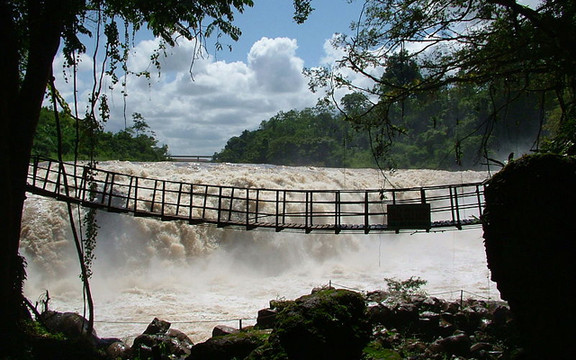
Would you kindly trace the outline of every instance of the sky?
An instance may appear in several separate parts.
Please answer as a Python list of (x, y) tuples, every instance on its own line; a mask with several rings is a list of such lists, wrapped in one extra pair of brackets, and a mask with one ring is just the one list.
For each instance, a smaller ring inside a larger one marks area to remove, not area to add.
[[(240, 135), (243, 130), (255, 130), (263, 120), (267, 120), (282, 111), (299, 110), (314, 106), (322, 94), (309, 91), (303, 69), (320, 66), (330, 66), (342, 55), (330, 46), (330, 40), (335, 33), (351, 34), (350, 25), (360, 17), (364, 0), (313, 0), (312, 5), (315, 9), (304, 24), (298, 25), (293, 20), (293, 0), (254, 0), (254, 6), (237, 15), (234, 22), (244, 32), (238, 42), (225, 38), (221, 39), (225, 49), (218, 51), (214, 49), (215, 39), (207, 39), (207, 55), (192, 62), (195, 47), (193, 43), (180, 40), (175, 48), (167, 48), (167, 56), (159, 58), (162, 64), (160, 75), (151, 64), (149, 58), (160, 42), (148, 32), (138, 34), (127, 67), (134, 72), (149, 70), (153, 75), (149, 80), (128, 75), (126, 105), (123, 100), (121, 86), (108, 93), (111, 116), (105, 126), (108, 131), (119, 131), (132, 124), (131, 114), (136, 112), (141, 114), (159, 141), (159, 145), (167, 144), (171, 155), (211, 155), (222, 150), (231, 137)], [(92, 59), (85, 54), (78, 69), (78, 86), (79, 114), (84, 113), (92, 86)], [(73, 90), (69, 72), (66, 78), (62, 71), (62, 55), (55, 60), (56, 86), (69, 103), (73, 103)], [(346, 74), (358, 85), (366, 85), (367, 80), (350, 71)], [(539, 0), (521, 0), (518, 2), (535, 7)], [(226, 45), (232, 45), (231, 52)]]
[[(139, 34), (130, 55), (129, 68), (134, 72), (149, 70), (154, 74), (150, 80), (128, 76), (127, 85), (126, 112), (120, 86), (108, 93), (111, 116), (104, 128), (110, 131), (122, 130), (125, 124), (124, 113), (128, 115), (127, 124), (131, 125), (131, 114), (136, 111), (143, 116), (161, 144), (168, 144), (170, 155), (210, 155), (223, 149), (228, 139), (241, 134), (243, 130), (255, 130), (263, 120), (268, 120), (280, 111), (299, 110), (315, 105), (320, 94), (310, 92), (302, 70), (306, 68), (332, 64), (338, 56), (328, 43), (335, 33), (350, 33), (349, 24), (359, 18), (363, 1), (357, 0), (350, 4), (345, 0), (313, 0), (312, 5), (315, 9), (304, 24), (298, 25), (292, 20), (293, 12), (292, 0), (255, 0), (254, 6), (237, 15), (234, 23), (241, 28), (243, 34), (238, 42), (223, 38), (221, 42), (232, 46), (232, 50), (214, 51), (214, 39), (207, 39), (208, 55), (194, 61), (190, 72), (194, 44), (180, 40), (177, 47), (167, 50), (168, 56), (161, 59), (162, 65), (160, 76), (150, 63), (150, 55), (159, 43), (151, 34)], [(91, 88), (92, 59), (85, 55), (78, 69), (78, 94), (81, 114), (84, 110)], [(62, 75), (57, 77), (57, 87), (68, 101), (72, 101), (73, 88), (71, 82)], [(55, 69), (61, 68), (62, 56), (56, 59)]]

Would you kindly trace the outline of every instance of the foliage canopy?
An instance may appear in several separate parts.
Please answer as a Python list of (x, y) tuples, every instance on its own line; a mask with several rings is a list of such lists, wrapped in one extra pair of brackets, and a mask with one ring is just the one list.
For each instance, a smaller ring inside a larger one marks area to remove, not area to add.
[[(62, 155), (65, 160), (72, 160), (76, 157), (80, 159), (87, 160), (93, 157), (96, 160), (153, 161), (168, 160), (168, 147), (164, 145), (159, 145), (154, 133), (142, 117), (136, 114), (133, 119), (133, 125), (115, 133), (101, 130), (94, 132), (83, 127), (84, 123), (80, 123), (80, 127), (76, 133), (76, 121), (66, 113), (62, 112), (59, 114), (60, 120), (60, 129), (62, 140)], [(42, 108), (32, 150), (33, 154), (57, 159), (58, 153), (56, 127), (53, 111), (46, 108)]]
[[(508, 111), (510, 117), (523, 119), (522, 123), (514, 122), (500, 122), (493, 127), (489, 141), (485, 143), (482, 134), (475, 134), (484, 124), (483, 120), (491, 110), (489, 105), (490, 95), (487, 91), (479, 91), (473, 86), (459, 86), (458, 88), (444, 89), (433, 96), (419, 96), (406, 100), (403, 118), (395, 124), (398, 131), (386, 154), (387, 165), (393, 168), (417, 168), (458, 170), (480, 168), (479, 158), (483, 155), (501, 162), (512, 152), (521, 153), (531, 146), (539, 126), (539, 111), (534, 104), (535, 97), (522, 96)], [(374, 148), (371, 127), (377, 126), (378, 119), (364, 114), (361, 121), (344, 121), (345, 117), (332, 106), (318, 106), (297, 111), (280, 112), (268, 120), (262, 122), (256, 130), (244, 130), (241, 135), (230, 138), (224, 148), (212, 157), (217, 161), (229, 162), (340, 167), (377, 167), (373, 154), (379, 150)], [(352, 93), (343, 97), (340, 106), (352, 120), (365, 113), (369, 107), (366, 97), (363, 93)], [(507, 99), (494, 99), (503, 103)], [(482, 155), (476, 152), (483, 147)]]
[[(552, 135), (546, 145), (546, 149), (566, 153), (576, 153), (576, 48), (573, 35), (576, 31), (576, 3), (572, 1), (554, 0), (542, 0), (534, 7), (525, 6), (514, 0), (366, 0), (361, 20), (353, 26), (357, 33), (350, 37), (342, 35), (333, 41), (333, 45), (342, 50), (344, 55), (332, 69), (309, 69), (311, 89), (316, 89), (321, 86), (329, 86), (328, 98), (339, 88), (349, 88), (363, 93), (370, 105), (363, 114), (348, 114), (351, 119), (379, 133), (380, 142), (384, 148), (390, 144), (390, 139), (398, 132), (397, 123), (402, 117), (406, 102), (415, 97), (427, 96), (443, 89), (474, 86), (480, 91), (487, 91), (496, 101), (490, 101), (491, 111), (485, 118), (484, 137), (489, 136), (494, 123), (505, 119), (510, 105), (526, 96), (531, 96), (539, 104)], [(346, 73), (351, 71), (372, 83), (367, 86), (353, 81)]]

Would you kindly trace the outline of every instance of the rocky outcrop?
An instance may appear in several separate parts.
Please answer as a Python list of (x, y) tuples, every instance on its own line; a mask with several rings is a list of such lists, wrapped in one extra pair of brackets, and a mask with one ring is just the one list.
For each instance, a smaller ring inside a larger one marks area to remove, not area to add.
[(386, 292), (378, 291), (364, 295), (350, 291), (329, 288), (318, 290), (292, 301), (271, 301), (271, 308), (258, 312), (263, 316), (274, 316), (274, 327), (270, 330), (261, 329), (259, 325), (238, 330), (219, 325), (214, 329), (212, 338), (194, 346), (188, 359), (193, 360), (215, 359), (220, 360), (242, 359), (251, 360), (331, 359), (342, 360), (363, 359), (368, 360), (408, 358), (415, 360), (444, 359), (448, 358), (493, 360), (500, 359), (514, 359), (521, 352), (518, 346), (515, 327), (510, 310), (504, 302), (476, 300), (448, 301), (423, 295), (398, 297)]
[(171, 323), (155, 318), (147, 328), (144, 333), (135, 338), (131, 350), (132, 356), (142, 359), (162, 359), (170, 356), (178, 358), (184, 357), (189, 355), (193, 344), (189, 337), (180, 331), (175, 329), (170, 329)]
[[(378, 360), (382, 359), (441, 360), (449, 358), (486, 360), (515, 359), (519, 351), (514, 323), (510, 310), (505, 302), (475, 300), (451, 301), (420, 295), (399, 297), (392, 293), (377, 291), (365, 295), (346, 290), (324, 288), (292, 301), (271, 301), (271, 309), (258, 312), (265, 318), (274, 319), (272, 329), (263, 329), (263, 321), (259, 326), (245, 328), (240, 330), (221, 325), (215, 327), (211, 338), (194, 346), (186, 334), (170, 328), (170, 322), (154, 319), (142, 334), (135, 339), (132, 348), (117, 339), (97, 339), (98, 346), (90, 348), (106, 355), (106, 359), (153, 359), (226, 360), (289, 360), (293, 359)], [(78, 355), (79, 347), (73, 348), (68, 347), (65, 352), (53, 352), (59, 356), (51, 358), (89, 358), (85, 356), (61, 357), (68, 353)]]
[(274, 328), (268, 341), (267, 345), (253, 352), (248, 359), (312, 359), (351, 360), (361, 358), (362, 350), (369, 340), (370, 334), (370, 327), (366, 317), (366, 307), (364, 297), (360, 294), (350, 291), (328, 288), (316, 290), (310, 295), (303, 296), (293, 301), (275, 302), (271, 304), (277, 311)]
[[(423, 359), (443, 359), (453, 357), (460, 359), (492, 359), (509, 358), (519, 351), (515, 336), (516, 332), (510, 311), (504, 302), (476, 300), (455, 301), (451, 302), (432, 297), (416, 296), (400, 299), (387, 296), (385, 292), (368, 293), (368, 300), (379, 299), (366, 310), (373, 332), (372, 341), (364, 352), (369, 354), (376, 349), (383, 349), (391, 353), (396, 353), (399, 358)], [(375, 356), (366, 359), (378, 359), (381, 357)]]
[(130, 347), (117, 338), (99, 338), (94, 330), (88, 333), (88, 321), (82, 316), (76, 313), (68, 312), (44, 311), (37, 319), (53, 337), (48, 336), (40, 341), (37, 340), (37, 349), (43, 349), (44, 354), (40, 357), (31, 357), (34, 358), (44, 358), (48, 359), (53, 358), (62, 359), (75, 358), (101, 358), (102, 354), (106, 354), (107, 358), (114, 359), (127, 359), (130, 355)]
[(484, 235), (488, 266), (502, 296), (509, 304), (515, 316), (528, 353), (533, 358), (569, 359), (573, 357), (573, 342), (576, 338), (576, 313), (574, 309), (576, 287), (576, 158), (550, 155), (536, 155), (524, 157), (509, 164), (489, 181), (485, 192), (486, 208), (483, 218)]
[(95, 330), (89, 333), (88, 330), (88, 321), (78, 313), (68, 312), (44, 311), (40, 316), (39, 320), (51, 333), (60, 333), (69, 338), (77, 338), (81, 337), (86, 339), (95, 346), (98, 342), (98, 338)]
[(215, 336), (202, 343), (197, 344), (193, 347), (187, 360), (229, 360), (236, 359), (238, 360), (246, 358), (252, 351), (264, 344), (269, 332), (258, 330), (249, 329), (246, 331), (238, 331), (223, 335)]

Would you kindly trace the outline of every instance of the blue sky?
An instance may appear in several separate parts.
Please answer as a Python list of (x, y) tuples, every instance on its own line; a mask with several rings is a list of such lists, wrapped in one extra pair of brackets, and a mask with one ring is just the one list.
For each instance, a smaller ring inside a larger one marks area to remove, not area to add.
[(313, 11), (306, 22), (302, 24), (296, 24), (293, 20), (293, 7), (292, 0), (256, 0), (254, 7), (246, 9), (244, 13), (237, 16), (235, 23), (242, 29), (243, 35), (237, 43), (232, 42), (233, 52), (225, 50), (215, 55), (226, 60), (236, 60), (243, 61), (254, 43), (264, 37), (272, 38), (287, 37), (298, 41), (297, 55), (305, 61), (305, 66), (317, 66), (324, 55), (323, 47), (326, 40), (331, 38), (334, 33), (348, 33), (351, 22), (356, 21), (362, 9), (363, 0), (355, 0), (350, 4), (345, 0), (312, 0)]
[[(304, 25), (294, 23), (292, 0), (256, 0), (255, 5), (236, 17), (235, 22), (244, 32), (238, 43), (225, 38), (220, 42), (232, 44), (232, 51), (225, 49), (219, 52), (213, 50), (214, 39), (207, 39), (209, 55), (195, 61), (191, 75), (190, 68), (194, 46), (192, 42), (179, 41), (178, 46), (167, 51), (168, 57), (161, 58), (162, 68), (160, 76), (154, 71), (150, 80), (128, 76), (126, 113), (120, 87), (108, 93), (111, 117), (106, 126), (107, 130), (116, 131), (124, 128), (124, 113), (128, 118), (128, 127), (131, 123), (130, 115), (134, 112), (140, 113), (163, 144), (168, 144), (171, 155), (210, 155), (222, 149), (230, 137), (240, 135), (243, 130), (257, 128), (259, 124), (280, 112), (314, 106), (319, 95), (309, 92), (302, 68), (331, 64), (338, 57), (328, 44), (334, 33), (347, 33), (351, 22), (359, 17), (364, 0), (357, 0), (350, 4), (345, 0), (312, 0), (315, 10)], [(131, 52), (129, 64), (130, 71), (154, 70), (150, 63), (150, 56), (158, 44), (158, 40), (144, 34), (139, 35)], [(86, 55), (79, 66), (79, 114), (84, 112), (91, 88), (92, 60)], [(72, 84), (62, 77), (56, 78), (59, 90), (71, 103), (73, 96)], [(56, 70), (62, 60), (61, 56), (56, 59)]]

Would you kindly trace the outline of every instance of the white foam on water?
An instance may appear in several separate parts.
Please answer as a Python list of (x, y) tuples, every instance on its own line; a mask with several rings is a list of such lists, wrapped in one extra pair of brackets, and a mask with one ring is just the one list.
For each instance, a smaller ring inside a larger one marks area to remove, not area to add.
[[(239, 326), (239, 319), (243, 319), (243, 325), (253, 324), (258, 310), (267, 307), (271, 299), (294, 299), (330, 282), (335, 286), (368, 291), (386, 288), (385, 278), (406, 279), (414, 275), (427, 280), (426, 292), (447, 298), (459, 298), (461, 289), (483, 297), (500, 298), (489, 277), (480, 229), (434, 233), (310, 234), (256, 230), (252, 231), (203, 225), (193, 226), (183, 222), (167, 222), (98, 211), (99, 234), (91, 282), (96, 306), (96, 329), (99, 336), (130, 339), (142, 332), (155, 316), (171, 322), (172, 326), (185, 332), (196, 342), (206, 339), (216, 324)], [(127, 174), (194, 183), (280, 189), (375, 189), (392, 186), (403, 187), (466, 183), (486, 179), (486, 173), (469, 171), (459, 172), (424, 170), (405, 170), (383, 175), (378, 170), (221, 164), (104, 162), (99, 167)], [(25, 293), (33, 301), (49, 289), (51, 309), (83, 312), (82, 286), (65, 204), (31, 194), (25, 204), (21, 248), (28, 261), (28, 276)]]

